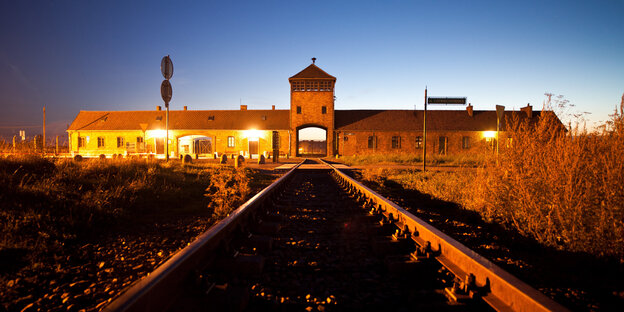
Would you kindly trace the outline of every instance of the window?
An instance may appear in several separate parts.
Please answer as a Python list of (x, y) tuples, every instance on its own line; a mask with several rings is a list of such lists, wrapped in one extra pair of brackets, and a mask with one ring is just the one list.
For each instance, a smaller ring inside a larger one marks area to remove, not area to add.
[(235, 137), (233, 136), (228, 136), (227, 143), (227, 147), (230, 148), (234, 148), (235, 146)]
[(415, 145), (416, 149), (422, 149), (423, 141), (423, 137), (421, 136), (417, 136), (415, 141)]
[(98, 148), (105, 147), (105, 141), (104, 137), (99, 137), (97, 138), (98, 144)]
[(296, 111), (297, 109), (297, 114), (301, 114), (302, 112), (301, 106), (297, 106)]
[(327, 112), (327, 107), (326, 106), (322, 106), (322, 114), (326, 114)]
[(162, 121), (162, 116), (158, 116), (157, 115), (156, 120), (161, 121)]
[(332, 91), (333, 85), (333, 81), (293, 81), (291, 84), (291, 91), (299, 92), (306, 91)]
[(375, 147), (376, 140), (375, 136), (368, 136), (368, 148), (371, 149), (375, 148), (376, 146)]
[(117, 137), (117, 147), (119, 148), (123, 148), (124, 146), (124, 141), (125, 141), (123, 137)]
[(261, 118), (261, 120), (265, 121), (266, 119), (267, 121), (267, 116), (266, 115), (262, 115)]
[(447, 153), (447, 148), (448, 138), (444, 136), (440, 136), (439, 139), (439, 148), (438, 153), (441, 155), (446, 155)]
[(208, 121), (214, 121), (214, 117), (215, 118), (212, 114), (211, 116), (208, 116)]
[(137, 143), (143, 143), (143, 137), (137, 137), (136, 140)]
[(400, 149), (401, 147), (401, 137), (399, 136), (393, 136), (392, 139), (392, 148), (396, 149)]
[(78, 137), (78, 146), (79, 148), (84, 147), (86, 146), (86, 142), (85, 137)]
[(462, 139), (462, 149), (469, 149), (470, 147), (470, 137), (466, 136), (463, 136)]

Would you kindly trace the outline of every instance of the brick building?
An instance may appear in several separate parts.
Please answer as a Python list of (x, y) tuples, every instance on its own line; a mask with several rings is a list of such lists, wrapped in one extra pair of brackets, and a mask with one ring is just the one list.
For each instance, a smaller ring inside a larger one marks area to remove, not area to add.
[[(274, 105), (271, 110), (248, 110), (246, 105), (241, 105), (240, 110), (225, 110), (197, 111), (184, 109), (170, 111), (169, 136), (169, 151), (174, 158), (187, 154), (200, 157), (211, 157), (215, 154), (236, 154), (254, 158), (261, 154), (267, 156), (272, 152), (274, 141), (281, 155), (297, 156), (308, 155), (322, 156), (391, 153), (422, 153), (423, 143), (423, 111), (415, 110), (334, 110), (334, 92), (336, 79), (315, 65), (313, 58), (313, 63), (289, 79), (291, 88), (290, 110), (276, 110)], [(67, 130), (72, 153), (90, 156), (120, 154), (148, 154), (165, 155), (165, 111), (158, 107), (153, 111), (81, 111)], [(496, 111), (475, 111), (469, 105), (465, 111), (431, 110), (427, 112), (427, 154), (450, 154), (467, 153), (492, 143), (497, 120)], [(520, 112), (505, 112), (506, 117), (516, 114), (520, 118), (527, 118), (534, 122), (542, 114), (554, 114), (550, 112), (533, 112), (531, 106), (527, 106)], [(311, 128), (323, 129), (325, 140), (310, 140), (301, 135), (302, 131)], [(503, 117), (502, 130), (506, 126)]]

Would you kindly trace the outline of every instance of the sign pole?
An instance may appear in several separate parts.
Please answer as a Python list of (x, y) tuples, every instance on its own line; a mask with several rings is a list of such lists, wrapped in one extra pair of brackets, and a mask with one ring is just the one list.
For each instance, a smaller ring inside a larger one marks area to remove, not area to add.
[(43, 108), (43, 120), (42, 139), (42, 151), (45, 156), (46, 140), (46, 110), (44, 105)]
[(165, 151), (166, 155), (165, 156), (166, 161), (168, 161), (170, 156), (169, 153), (169, 137), (168, 133), (169, 127), (169, 103), (172, 97), (172, 89), (171, 85), (169, 81), (173, 74), (173, 65), (169, 55), (162, 58), (161, 65), (161, 70), (162, 74), (165, 79), (161, 85), (161, 95), (165, 103), (166, 111), (166, 122)]
[(166, 161), (169, 161), (169, 137), (168, 133), (169, 125), (169, 103), (167, 102), (165, 103), (166, 109), (166, 137), (165, 141), (166, 151)]
[(427, 88), (425, 88), (425, 100), (423, 118), (423, 173), (426, 169), (426, 146), (427, 148), (426, 140), (427, 136), (426, 135), (426, 120), (427, 104), (433, 104), (456, 105), (465, 105), (468, 99), (464, 97), (462, 98), (436, 97), (429, 98), (427, 95)]
[(426, 122), (427, 102), (427, 86), (425, 89), (424, 103), (423, 124), (423, 172), (427, 171), (426, 170), (426, 149), (427, 145), (426, 126)]
[(496, 105), (497, 118), (496, 147), (496, 160), (498, 165), (499, 147), (499, 136), (500, 126), (500, 122), (503, 116), (505, 106), (500, 105)]

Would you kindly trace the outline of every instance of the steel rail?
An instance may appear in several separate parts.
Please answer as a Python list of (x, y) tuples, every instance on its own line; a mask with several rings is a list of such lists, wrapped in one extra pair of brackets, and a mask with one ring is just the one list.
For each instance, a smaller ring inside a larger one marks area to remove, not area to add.
[(420, 246), (430, 245), (437, 256), (437, 260), (459, 278), (466, 277), (470, 274), (474, 275), (476, 284), (488, 292), (482, 296), (484, 301), (498, 311), (569, 311), (565, 307), (554, 301), (485, 258), (399, 206), (345, 174), (328, 162), (322, 161), (333, 169), (339, 179), (346, 183), (357, 193), (367, 198), (375, 204), (378, 209), (400, 229), (410, 233), (413, 240)]
[(199, 268), (204, 267), (211, 257), (212, 251), (216, 249), (224, 239), (245, 221), (252, 211), (261, 205), (275, 190), (284, 185), (294, 172), (303, 162), (296, 165), (284, 175), (240, 206), (227, 217), (211, 227), (186, 247), (181, 250), (151, 273), (137, 282), (107, 306), (103, 311), (166, 311), (173, 302), (172, 297), (182, 290), (182, 285), (189, 281), (191, 275)]

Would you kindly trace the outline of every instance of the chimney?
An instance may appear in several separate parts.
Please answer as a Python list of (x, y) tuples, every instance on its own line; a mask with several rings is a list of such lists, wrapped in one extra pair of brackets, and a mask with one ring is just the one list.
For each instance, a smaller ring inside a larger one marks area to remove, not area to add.
[(156, 106), (156, 110), (159, 111), (163, 110), (162, 109), (161, 106)]
[(272, 105), (272, 110), (275, 110), (275, 105)]
[(247, 109), (247, 105), (240, 105), (240, 110), (242, 111), (246, 111)]
[(526, 105), (528, 106), (521, 108), (521, 111), (524, 111), (529, 119), (533, 118), (532, 117), (532, 106), (529, 104)]
[(187, 106), (183, 106), (183, 110), (186, 111), (187, 111)]
[(466, 108), (467, 111), (469, 116), (472, 117), (473, 117), (473, 107), (470, 102), (469, 104)]

